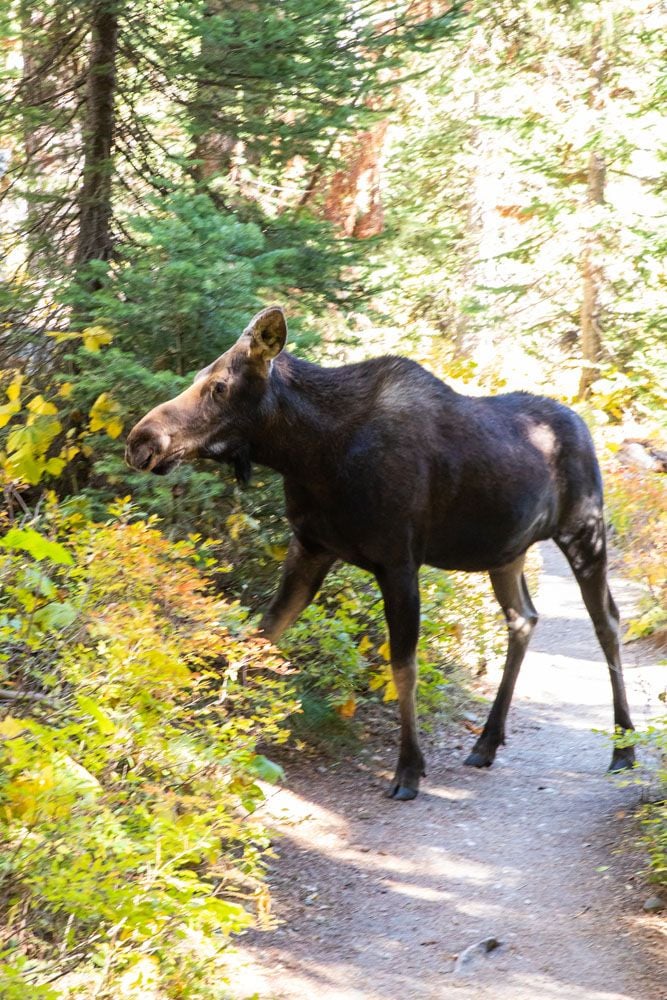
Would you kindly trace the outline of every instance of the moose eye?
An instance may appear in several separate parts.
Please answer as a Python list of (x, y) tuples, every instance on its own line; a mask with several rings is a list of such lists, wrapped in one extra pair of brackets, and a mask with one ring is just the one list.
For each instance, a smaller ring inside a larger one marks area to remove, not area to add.
[(223, 380), (218, 380), (213, 383), (211, 388), (211, 392), (214, 397), (219, 399), (225, 395), (227, 390), (227, 383)]

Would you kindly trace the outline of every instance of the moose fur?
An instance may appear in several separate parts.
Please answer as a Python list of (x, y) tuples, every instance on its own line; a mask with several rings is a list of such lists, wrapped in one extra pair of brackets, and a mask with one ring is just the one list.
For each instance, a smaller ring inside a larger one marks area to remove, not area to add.
[[(527, 549), (539, 540), (553, 538), (570, 563), (609, 667), (616, 729), (632, 730), (621, 669), (618, 613), (607, 583), (606, 541), (600, 473), (589, 431), (575, 412), (550, 399), (521, 392), (488, 397), (461, 396), (412, 360), (386, 356), (336, 368), (322, 368), (283, 352), (287, 331), (282, 309), (271, 306), (255, 316), (236, 344), (197, 376), (185, 392), (153, 409), (130, 431), (126, 458), (133, 467), (163, 474), (184, 458), (207, 457), (233, 464), (244, 479), (252, 462), (267, 466), (283, 475), (287, 515), (293, 533), (278, 590), (260, 624), (263, 633), (275, 642), (314, 597), (335, 560), (344, 560), (374, 574), (383, 595), (401, 723), (400, 751), (389, 795), (399, 800), (414, 799), (425, 766), (418, 742), (415, 704), (416, 652), (419, 628), (419, 568), (423, 563), (448, 570), (487, 571), (508, 625), (508, 651), (502, 680), (485, 726), (465, 763), (488, 768), (505, 738), (505, 721), (519, 669), (537, 618), (522, 570)], [(632, 767), (632, 747), (616, 747), (610, 768)]]

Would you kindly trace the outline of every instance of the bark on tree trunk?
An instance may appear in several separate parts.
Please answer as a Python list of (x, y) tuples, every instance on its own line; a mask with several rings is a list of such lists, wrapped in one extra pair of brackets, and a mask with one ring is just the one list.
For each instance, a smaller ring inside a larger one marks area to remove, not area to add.
[(110, 225), (112, 214), (111, 196), (112, 188), (112, 156), (114, 132), (114, 103), (116, 84), (116, 62), (118, 35), (118, 23), (117, 4), (113, 2), (101, 2), (94, 5), (91, 29), (91, 47), (87, 78), (86, 119), (84, 130), (84, 162), (83, 179), (79, 202), (80, 206), (79, 231), (75, 260), (77, 267), (96, 259), (108, 260), (113, 252)]
[[(589, 229), (585, 237), (581, 261), (582, 285), (582, 298), (580, 312), (580, 345), (583, 361), (577, 398), (584, 399), (588, 394), (591, 386), (598, 376), (602, 345), (601, 328), (601, 310), (600, 293), (602, 281), (602, 269), (596, 261), (596, 234)], [(589, 214), (594, 207), (604, 204), (606, 172), (606, 163), (603, 153), (592, 151), (588, 159), (586, 209)], [(598, 25), (593, 31), (591, 49), (591, 86), (589, 94), (589, 105), (594, 113), (598, 103), (604, 76), (605, 56), (601, 43), (601, 29)]]
[[(200, 119), (200, 130), (195, 139), (193, 177), (198, 182), (205, 183), (215, 176), (227, 175), (233, 170), (235, 152), (240, 141), (233, 128), (226, 132), (210, 123), (213, 109), (234, 105), (234, 94), (226, 87), (199, 82), (193, 110), (195, 120)], [(224, 77), (224, 68), (221, 64), (222, 55), (216, 43), (205, 31), (201, 39), (201, 54), (208, 78)], [(209, 0), (205, 7), (204, 18), (210, 18), (225, 14), (230, 16), (251, 6), (251, 0)]]
[(381, 195), (381, 182), (382, 160), (388, 124), (388, 120), (383, 120), (351, 142), (341, 155), (346, 161), (346, 168), (336, 171), (329, 182), (325, 198), (323, 215), (345, 235), (361, 239), (377, 235), (382, 232), (384, 225), (384, 214)]
[[(602, 349), (600, 291), (602, 275), (600, 266), (595, 263), (595, 237), (589, 233), (586, 239), (582, 256), (582, 302), (580, 312), (580, 344), (583, 360), (578, 393), (580, 400), (586, 397), (593, 382), (597, 378), (599, 371), (598, 365)], [(601, 154), (594, 152), (590, 154), (588, 169), (588, 187), (587, 200), (589, 206), (604, 204), (604, 196), (606, 165), (604, 158)]]
[[(478, 91), (473, 94), (472, 110), (472, 124), (470, 130), (470, 147), (472, 151), (468, 188), (469, 195), (465, 209), (465, 239), (462, 252), (461, 269), (461, 286), (464, 295), (475, 287), (479, 277), (478, 273), (481, 242), (484, 230), (484, 213), (481, 196), (484, 189), (485, 179), (482, 174), (482, 166), (484, 159), (480, 130), (477, 120), (480, 110), (480, 95)], [(454, 346), (456, 357), (475, 359), (480, 347), (480, 335), (469, 314), (459, 309), (454, 324)]]
[[(45, 97), (46, 83), (46, 73), (41, 66), (44, 44), (43, 31), (45, 19), (44, 12), (35, 11), (33, 5), (24, 0), (20, 7), (23, 64), (22, 97), (25, 112), (23, 118), (23, 149), (25, 160), (25, 187), (32, 192), (38, 184), (41, 165), (38, 161), (40, 148), (42, 141), (42, 132), (33, 115), (33, 109), (41, 104)], [(26, 224), (26, 237), (27, 255), (31, 256), (40, 242), (42, 236), (41, 215), (40, 209), (31, 199), (27, 199)]]

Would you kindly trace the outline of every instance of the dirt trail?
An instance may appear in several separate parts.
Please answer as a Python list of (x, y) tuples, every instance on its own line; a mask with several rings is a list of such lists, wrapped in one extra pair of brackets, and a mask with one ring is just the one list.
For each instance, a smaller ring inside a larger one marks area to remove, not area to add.
[[(519, 680), (509, 722), (508, 743), (488, 772), (462, 767), (472, 737), (453, 728), (427, 745), (428, 777), (417, 801), (399, 804), (380, 797), (393, 762), (394, 746), (387, 747), (364, 763), (314, 767), (289, 775), (289, 787), (272, 796), (270, 810), (281, 833), (271, 880), (277, 916), (284, 922), (274, 931), (242, 939), (233, 982), (237, 996), (302, 1000), (474, 1000), (667, 1000), (667, 965), (655, 918), (641, 916), (641, 903), (650, 894), (634, 874), (638, 860), (614, 851), (628, 826), (627, 815), (642, 794), (636, 785), (621, 786), (604, 774), (610, 755), (608, 740), (590, 730), (610, 726), (611, 696), (607, 671), (569, 568), (553, 545), (542, 549), (544, 567), (535, 601), (541, 617)], [(629, 699), (637, 721), (657, 712), (662, 668), (655, 662), (634, 662), (632, 647), (625, 654)], [(466, 972), (454, 973), (454, 957), (489, 935), (503, 942), (500, 948), (473, 961)], [(632, 585), (615, 579), (611, 587), (622, 610), (632, 604)]]

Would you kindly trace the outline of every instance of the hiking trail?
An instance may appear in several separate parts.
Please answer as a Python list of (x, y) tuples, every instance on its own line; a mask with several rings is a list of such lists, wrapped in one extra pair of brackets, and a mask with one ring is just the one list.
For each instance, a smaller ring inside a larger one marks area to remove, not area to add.
[[(612, 716), (608, 671), (571, 571), (553, 544), (541, 545), (543, 567), (534, 599), (540, 618), (520, 675), (508, 721), (508, 739), (489, 771), (462, 766), (475, 736), (454, 725), (424, 741), (428, 775), (415, 802), (399, 803), (382, 797), (394, 764), (395, 739), (342, 762), (294, 761), (285, 789), (271, 790), (266, 810), (277, 833), (269, 880), (278, 927), (241, 937), (233, 965), (233, 995), (271, 1000), (538, 1000), (667, 1000), (664, 919), (642, 913), (642, 902), (653, 893), (638, 873), (644, 860), (633, 845), (638, 830), (631, 814), (643, 794), (640, 785), (605, 774), (612, 752), (607, 738)], [(631, 645), (624, 647), (624, 670), (634, 724), (640, 725), (662, 708), (657, 699), (666, 672), (658, 652)], [(636, 585), (612, 575), (611, 588), (625, 621), (638, 594)], [(501, 943), (492, 951), (471, 947), (491, 937)], [(488, 693), (492, 697), (499, 676), (492, 676)]]

